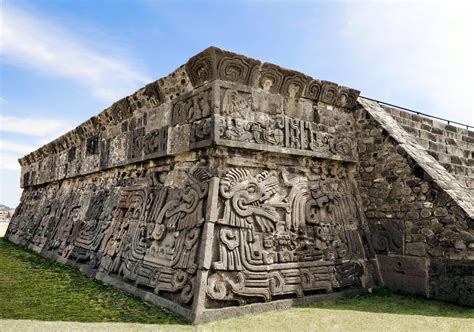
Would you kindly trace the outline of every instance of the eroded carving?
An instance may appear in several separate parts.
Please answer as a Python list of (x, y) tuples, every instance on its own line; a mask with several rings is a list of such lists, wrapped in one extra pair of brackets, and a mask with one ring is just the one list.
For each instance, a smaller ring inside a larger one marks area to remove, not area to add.
[(168, 140), (168, 125), (159, 129), (153, 130), (146, 134), (144, 138), (144, 152), (145, 156), (156, 153), (166, 153)]
[(173, 105), (172, 116), (172, 125), (174, 126), (179, 124), (190, 123), (200, 119), (205, 118), (211, 115), (211, 94), (210, 90), (206, 90), (202, 92), (184, 99), (177, 100)]
[(381, 253), (386, 254), (390, 253), (399, 254), (404, 254), (404, 224), (402, 220), (392, 219), (382, 220), (372, 224), (372, 240), (373, 246), (377, 253)]
[(231, 300), (243, 305), (258, 298), (262, 301), (269, 301), (283, 295), (303, 296), (305, 291), (324, 290), (330, 292), (336, 289), (359, 285), (364, 268), (360, 265), (347, 260), (365, 257), (360, 234), (359, 221), (355, 219), (357, 204), (346, 183), (344, 172), (336, 171), (327, 174), (328, 178), (321, 180), (321, 174), (329, 171), (327, 166), (315, 164), (312, 171), (307, 170), (298, 174), (291, 174), (286, 170), (256, 172), (250, 169), (240, 168), (231, 169), (221, 178), (219, 192), (220, 213), (217, 223), (215, 237), (219, 246), (215, 258), (207, 283), (207, 294), (211, 300)]
[(219, 138), (235, 141), (269, 145), (272, 146), (280, 146), (297, 150), (304, 150), (318, 152), (324, 154), (330, 154), (339, 155), (345, 158), (354, 159), (354, 148), (353, 144), (349, 138), (342, 136), (334, 135), (319, 131), (316, 124), (312, 122), (295, 119), (285, 116), (280, 115), (273, 117), (263, 116), (254, 121), (239, 117), (235, 118), (231, 117), (217, 117)]

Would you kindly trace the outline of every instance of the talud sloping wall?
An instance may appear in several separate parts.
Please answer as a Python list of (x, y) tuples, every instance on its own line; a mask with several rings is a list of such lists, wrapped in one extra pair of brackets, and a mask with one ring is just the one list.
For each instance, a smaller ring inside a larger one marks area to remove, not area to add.
[(214, 48), (210, 48), (194, 57), (170, 75), (149, 85), (42, 148), (21, 159), (23, 195), (7, 233), (8, 240), (32, 249), (47, 257), (76, 266), (85, 273), (197, 322), (278, 308), (341, 296), (353, 296), (379, 284), (380, 278), (356, 181), (358, 155), (353, 111), (359, 91), (313, 79), (305, 75)]
[[(371, 230), (372, 243), (377, 256), (384, 284), (390, 288), (474, 307), (474, 200), (471, 189), (466, 185), (472, 178), (466, 179), (469, 175), (464, 172), (472, 161), (469, 155), (473, 148), (467, 140), (473, 133), (402, 112), (384, 108), (371, 101), (360, 98), (361, 108), (354, 112), (359, 126), (359, 186), (366, 216)], [(444, 146), (438, 150), (450, 151), (455, 148), (452, 160), (461, 159), (465, 167), (452, 168), (439, 161), (448, 159), (441, 152), (435, 153), (433, 146)], [(436, 134), (428, 135), (429, 128), (435, 128)]]
[(386, 108), (358, 96), (358, 91), (315, 79), (297, 72), (210, 47), (169, 75), (140, 89), (56, 140), (20, 159), (23, 194), (7, 233), (9, 241), (32, 249), (49, 258), (75, 266), (87, 274), (196, 322), (205, 321), (363, 293), (372, 287), (385, 285), (393, 289), (473, 306), (474, 202), (471, 189), (472, 134), (448, 126)]
[(414, 114), (398, 110), (391, 107), (382, 107), (400, 124), (406, 135), (410, 136), (420, 145), (437, 161), (449, 172), (454, 176), (461, 186), (469, 190), (472, 196), (474, 192), (474, 131), (441, 122)]

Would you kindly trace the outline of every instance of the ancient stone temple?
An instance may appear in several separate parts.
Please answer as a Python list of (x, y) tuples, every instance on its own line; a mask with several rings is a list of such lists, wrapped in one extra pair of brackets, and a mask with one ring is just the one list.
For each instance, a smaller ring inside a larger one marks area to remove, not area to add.
[(385, 106), (359, 96), (359, 91), (215, 48), (209, 48), (195, 56), (168, 76), (151, 83), (50, 143), (20, 159), (23, 194), (7, 233), (8, 240), (38, 252), (51, 259), (72, 265), (90, 276), (185, 317), (195, 323), (338, 297), (358, 295), (378, 286), (474, 306), (474, 132)]

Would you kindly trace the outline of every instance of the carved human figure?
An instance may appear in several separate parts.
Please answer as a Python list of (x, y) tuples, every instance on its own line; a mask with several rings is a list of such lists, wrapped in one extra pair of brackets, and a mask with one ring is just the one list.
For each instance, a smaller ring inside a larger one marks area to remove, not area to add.
[(273, 85), (274, 83), (272, 79), (268, 77), (264, 77), (262, 81), (262, 86), (263, 90), (268, 92)]
[(234, 119), (229, 117), (225, 118), (221, 127), (222, 136), (227, 139), (236, 140), (245, 142), (251, 140), (253, 136), (251, 132), (247, 130), (248, 123), (242, 119)]
[(288, 89), (288, 93), (290, 98), (296, 98), (296, 96), (300, 89), (300, 86), (297, 85), (292, 83), (293, 84), (289, 84)]
[(206, 94), (205, 94), (199, 98), (199, 106), (202, 119), (203, 118), (208, 116), (211, 114), (208, 96), (207, 92)]
[(244, 119), (248, 119), (250, 112), (250, 106), (248, 100), (235, 89), (227, 89), (224, 93), (222, 104), (222, 113), (224, 116), (235, 117), (239, 117)]
[(43, 246), (46, 239), (46, 236), (47, 226), (49, 222), (52, 209), (51, 205), (47, 206), (42, 217), (40, 222), (38, 226), (34, 232), (34, 236), (32, 240), (32, 243), (37, 246), (41, 247)]

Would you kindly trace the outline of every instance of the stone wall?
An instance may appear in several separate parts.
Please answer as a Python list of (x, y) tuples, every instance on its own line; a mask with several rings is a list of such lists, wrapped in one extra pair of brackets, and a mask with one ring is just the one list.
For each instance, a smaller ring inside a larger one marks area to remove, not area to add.
[(32, 249), (47, 257), (73, 265), (90, 275), (197, 322), (335, 297), (359, 294), (379, 283), (378, 270), (356, 182), (357, 144), (352, 109), (356, 103), (358, 91), (311, 78), (306, 75), (210, 47), (170, 75), (141, 89), (57, 140), (21, 159), (23, 195), (7, 234), (9, 240)]
[[(23, 195), (7, 232), (10, 241), (30, 248), (49, 258), (75, 266), (89, 275), (197, 322), (363, 293), (372, 287), (385, 285), (391, 288), (473, 306), (474, 198), (470, 186), (472, 159), (472, 134), (425, 120), (387, 109), (358, 96), (358, 91), (256, 60), (210, 47), (166, 77), (150, 84), (113, 105), (68, 133), (21, 159)], [(465, 168), (442, 166), (451, 150), (450, 165), (458, 159)]]
[[(474, 274), (474, 221), (472, 213), (472, 206), (474, 202), (467, 189), (457, 185), (456, 181), (441, 172), (432, 172), (433, 165), (437, 164), (427, 143), (407, 134), (406, 124), (397, 126), (399, 119), (393, 116), (394, 122), (389, 122), (385, 111), (373, 103), (362, 100), (364, 107), (356, 111), (357, 123), (359, 127), (359, 182), (365, 213), (371, 229), (372, 243), (377, 254), (384, 283), (391, 288), (473, 306), (474, 286), (471, 281)], [(430, 119), (432, 128), (441, 127)], [(404, 118), (408, 116), (404, 113), (398, 112)]]
[[(323, 157), (335, 157), (340, 159), (356, 161), (353, 151), (335, 152), (351, 143), (344, 131), (351, 128), (342, 111), (339, 120), (333, 118), (324, 120), (318, 125), (304, 122), (313, 122), (319, 111), (325, 119), (324, 113), (336, 108), (353, 108), (359, 92), (330, 82), (317, 80), (300, 73), (211, 47), (192, 58), (184, 65), (166, 77), (149, 84), (130, 96), (124, 98), (69, 132), (19, 160), (22, 167), (21, 186), (26, 187), (88, 174), (120, 166), (204, 147), (219, 139), (233, 141), (227, 137), (233, 132), (244, 130), (251, 136), (255, 136), (252, 142), (244, 136), (245, 140), (256, 144), (266, 149), (268, 145), (277, 147), (276, 152), (281, 147), (289, 148), (288, 152)], [(322, 130), (328, 134), (317, 138), (315, 134), (308, 138), (307, 146), (302, 146), (301, 138), (291, 138), (299, 132)], [(263, 145), (257, 130), (262, 137), (269, 130), (287, 135), (268, 140)], [(219, 137), (214, 137), (216, 130), (211, 131), (211, 127), (234, 126)], [(231, 115), (237, 111), (237, 118), (248, 121), (230, 121)], [(249, 126), (251, 121), (256, 121), (258, 126)], [(227, 105), (220, 112), (220, 103)], [(345, 130), (335, 135), (338, 128)], [(344, 138), (345, 142), (333, 141)], [(258, 119), (253, 115), (258, 110)], [(217, 93), (210, 94), (211, 89)]]
[(382, 106), (402, 127), (408, 135), (410, 135), (432, 156), (464, 186), (472, 191), (474, 190), (474, 131), (452, 125), (447, 124), (418, 115), (406, 112), (389, 107)]

